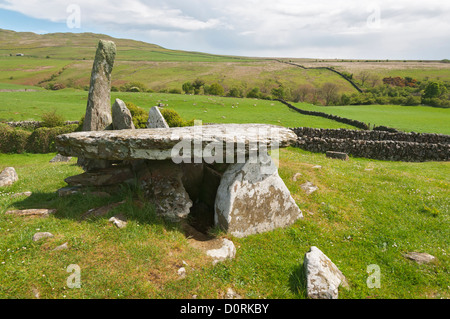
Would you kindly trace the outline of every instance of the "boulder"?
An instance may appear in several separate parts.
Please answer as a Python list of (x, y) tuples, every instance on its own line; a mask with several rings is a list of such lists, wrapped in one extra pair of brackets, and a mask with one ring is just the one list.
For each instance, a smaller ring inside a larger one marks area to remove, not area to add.
[(10, 186), (11, 185), (17, 181), (18, 181), (18, 176), (14, 168), (12, 167), (6, 167), (0, 174), (0, 187)]
[(135, 129), (135, 127), (132, 120), (132, 116), (131, 113), (124, 102), (120, 99), (116, 99), (114, 104), (112, 106), (112, 121), (113, 129), (116, 130), (131, 129)]
[(349, 287), (346, 278), (333, 262), (319, 249), (314, 246), (305, 254), (304, 261), (304, 268), (306, 276), (306, 281), (307, 297), (314, 299), (338, 299), (338, 290), (339, 286)]
[(149, 117), (147, 123), (147, 127), (150, 128), (169, 128), (169, 127), (166, 121), (162, 115), (158, 107), (159, 106), (155, 106), (150, 109), (149, 113)]
[(156, 213), (161, 216), (175, 222), (179, 222), (187, 217), (193, 204), (182, 182), (183, 171), (180, 165), (177, 165), (167, 159), (166, 161), (149, 161), (141, 170), (137, 172), (138, 184), (141, 188), (146, 198), (155, 205)]
[(253, 234), (269, 231), (279, 227), (284, 227), (290, 225), (303, 216), (283, 181), (278, 174), (277, 169), (271, 158), (267, 156), (268, 160), (266, 166), (261, 163), (250, 163), (250, 161), (243, 163), (231, 164), (224, 173), (217, 192), (215, 207), (215, 224), (219, 226), (236, 237), (244, 237)]

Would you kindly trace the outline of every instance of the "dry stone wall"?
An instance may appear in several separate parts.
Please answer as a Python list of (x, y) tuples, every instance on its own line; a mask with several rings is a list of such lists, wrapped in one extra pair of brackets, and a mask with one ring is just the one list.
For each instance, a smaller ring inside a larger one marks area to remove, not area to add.
[(298, 137), (296, 145), (298, 147), (313, 152), (323, 152), (332, 151), (343, 152), (358, 157), (395, 161), (419, 162), (430, 161), (450, 161), (450, 135), (415, 133), (393, 133), (378, 131), (364, 131), (340, 129), (335, 130), (331, 129), (295, 128), (293, 130)]

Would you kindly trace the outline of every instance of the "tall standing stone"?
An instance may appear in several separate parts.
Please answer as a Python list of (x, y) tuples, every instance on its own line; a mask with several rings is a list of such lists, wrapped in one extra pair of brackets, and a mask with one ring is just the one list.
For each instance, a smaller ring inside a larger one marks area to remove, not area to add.
[[(113, 68), (116, 51), (115, 43), (111, 41), (100, 40), (97, 49), (96, 54), (91, 73), (90, 86), (86, 111), (82, 131), (100, 131), (112, 127), (112, 118), (110, 101), (111, 81), (111, 73)], [(101, 160), (92, 160), (79, 157), (78, 164), (87, 171), (108, 167), (110, 165), (109, 161)]]
[(83, 124), (83, 131), (100, 131), (106, 129), (112, 122), (110, 98), (111, 82), (111, 74), (116, 53), (116, 45), (111, 41), (100, 40), (98, 46), (92, 69), (87, 107), (85, 117)]

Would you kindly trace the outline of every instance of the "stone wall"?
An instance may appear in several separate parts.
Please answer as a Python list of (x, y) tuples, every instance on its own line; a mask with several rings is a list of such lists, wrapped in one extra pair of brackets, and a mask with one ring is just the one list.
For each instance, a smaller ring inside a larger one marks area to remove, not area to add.
[[(17, 122), (3, 122), (6, 124), (10, 126), (10, 127), (17, 128), (31, 129), (33, 130), (38, 128), (41, 127), (41, 122), (39, 121), (21, 121)], [(65, 125), (78, 124), (79, 124), (79, 121), (67, 121), (66, 120)]]
[(369, 125), (365, 123), (355, 120), (341, 117), (336, 115), (324, 113), (325, 112), (312, 111), (304, 110), (300, 109), (285, 101), (281, 99), (274, 99), (284, 104), (290, 108), (296, 111), (301, 114), (315, 116), (317, 116), (329, 119), (342, 123), (347, 124), (353, 126), (357, 128), (366, 130), (369, 129)]
[(450, 161), (450, 135), (415, 133), (393, 133), (378, 131), (364, 131), (340, 129), (335, 130), (331, 129), (295, 128), (291, 129), (298, 135), (297, 147), (314, 152), (323, 152), (332, 151), (343, 152), (358, 157), (395, 161), (419, 162), (428, 161)]

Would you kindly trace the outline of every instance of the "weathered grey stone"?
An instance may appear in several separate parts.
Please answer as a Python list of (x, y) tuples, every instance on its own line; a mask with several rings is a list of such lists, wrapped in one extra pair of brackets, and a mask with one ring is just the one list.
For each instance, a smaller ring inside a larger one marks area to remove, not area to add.
[(38, 241), (42, 239), (53, 237), (55, 236), (49, 232), (39, 232), (35, 234), (34, 234), (32, 238), (32, 239), (34, 242)]
[(61, 155), (62, 154), (57, 154), (56, 156), (52, 158), (49, 162), (51, 163), (62, 162), (68, 162), (73, 158), (69, 156), (69, 157)]
[(304, 268), (306, 276), (306, 281), (307, 297), (314, 299), (338, 299), (338, 290), (339, 286), (349, 287), (345, 277), (337, 267), (321, 250), (314, 246), (313, 245), (305, 255), (304, 260)]
[[(236, 163), (236, 156), (242, 157), (247, 156), (256, 145), (261, 149), (275, 149), (285, 147), (295, 143), (297, 138), (294, 132), (289, 129), (279, 126), (260, 124), (222, 124), (218, 125), (212, 125), (170, 128), (166, 129), (148, 129), (130, 130), (77, 132), (59, 135), (56, 139), (56, 146), (60, 154), (68, 156), (82, 156), (93, 159), (114, 160), (124, 160), (143, 159), (158, 160), (171, 159), (178, 156), (179, 161), (192, 162), (198, 154), (197, 150), (204, 151), (199, 156), (206, 154), (216, 145), (217, 157), (227, 163)], [(229, 159), (226, 156), (227, 147), (234, 158)], [(214, 162), (214, 157), (209, 161)]]
[(128, 182), (133, 180), (135, 176), (133, 172), (130, 167), (126, 166), (113, 166), (108, 168), (103, 169), (99, 169), (92, 172), (87, 172), (77, 175), (69, 177), (65, 179), (66, 183), (72, 186), (105, 186), (116, 185), (120, 183)]
[(6, 167), (0, 174), (0, 187), (9, 186), (13, 184), (17, 181), (18, 181), (18, 177), (17, 173), (13, 167)]
[(116, 52), (116, 45), (111, 41), (100, 40), (97, 49), (91, 73), (90, 86), (85, 117), (83, 123), (83, 131), (101, 131), (108, 127), (112, 122), (110, 99), (111, 77), (111, 73), (113, 68)]
[(96, 208), (91, 209), (84, 213), (81, 217), (82, 220), (87, 219), (93, 217), (101, 217), (105, 216), (111, 211), (116, 208), (125, 203), (125, 201), (121, 201), (121, 202), (114, 203), (104, 206)]
[(309, 195), (319, 189), (318, 188), (318, 187), (311, 182), (309, 182), (309, 181), (299, 186), (305, 191), (305, 193)]
[(215, 223), (236, 237), (244, 237), (253, 234), (269, 231), (273, 229), (290, 225), (298, 219), (303, 217), (301, 212), (283, 181), (279, 176), (277, 169), (271, 158), (268, 156), (266, 165), (259, 163), (252, 164), (249, 161), (243, 164), (239, 163), (230, 165), (223, 175), (220, 185), (217, 192), (215, 207)]
[(28, 197), (32, 195), (32, 192), (30, 191), (25, 191), (27, 192), (16, 193), (11, 195), (11, 198), (16, 198), (25, 196)]
[(124, 102), (120, 99), (116, 99), (114, 104), (112, 106), (112, 119), (113, 129), (116, 130), (131, 129), (135, 129), (135, 127), (132, 120), (132, 116), (131, 113)]
[(65, 243), (54, 248), (53, 251), (56, 251), (65, 250), (69, 249), (68, 242)]
[(8, 211), (4, 214), (11, 215), (21, 216), (30, 217), (46, 217), (50, 215), (51, 214), (53, 214), (57, 211), (54, 209), (26, 209), (24, 210), (14, 210)]
[[(112, 120), (110, 101), (111, 77), (111, 73), (113, 68), (116, 51), (115, 43), (111, 41), (100, 40), (97, 49), (91, 73), (90, 86), (86, 111), (82, 129), (84, 131), (101, 131), (111, 126)], [(89, 171), (101, 168), (107, 168), (110, 164), (108, 161), (100, 160), (94, 160), (84, 159), (83, 154), (79, 154), (78, 163), (84, 170)]]
[(227, 259), (232, 259), (234, 258), (236, 254), (236, 250), (235, 246), (233, 242), (225, 238), (223, 239), (222, 240), (222, 245), (220, 248), (216, 249), (212, 249), (207, 251), (206, 254), (214, 259), (214, 263), (215, 263), (226, 260)]
[(182, 178), (183, 173), (181, 167), (170, 161), (149, 161), (146, 166), (137, 173), (138, 183), (142, 189), (147, 199), (154, 203), (156, 209), (156, 213), (172, 221), (179, 222), (187, 217), (193, 204), (183, 185)]
[(158, 107), (159, 106), (155, 106), (150, 109), (149, 114), (147, 125), (148, 128), (169, 128), (169, 127), (166, 121), (160, 111)]
[(333, 158), (343, 160), (348, 160), (349, 158), (347, 154), (342, 152), (327, 151), (326, 153), (326, 157), (331, 158)]
[(414, 261), (420, 264), (426, 264), (431, 262), (435, 260), (435, 257), (427, 253), (411, 252), (409, 252), (405, 254), (404, 257)]

